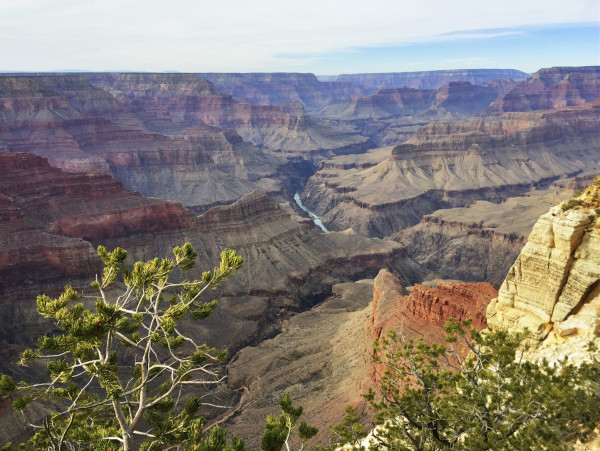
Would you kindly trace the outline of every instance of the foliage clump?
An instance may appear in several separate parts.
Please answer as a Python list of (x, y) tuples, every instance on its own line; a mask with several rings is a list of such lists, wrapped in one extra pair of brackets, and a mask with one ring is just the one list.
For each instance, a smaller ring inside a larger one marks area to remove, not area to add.
[[(182, 318), (202, 319), (208, 317), (217, 306), (217, 301), (204, 301), (201, 296), (207, 289), (216, 287), (242, 265), (244, 259), (228, 248), (222, 252), (219, 266), (202, 274), (202, 280), (173, 282), (169, 279), (174, 270), (187, 271), (193, 268), (198, 254), (191, 244), (187, 243), (173, 249), (174, 257), (137, 262), (130, 268), (123, 267), (128, 253), (118, 247), (110, 253), (102, 246), (98, 246), (98, 253), (105, 266), (101, 277), (91, 284), (97, 293), (92, 309), (85, 296), (68, 285), (56, 300), (42, 294), (37, 297), (37, 310), (40, 315), (55, 321), (62, 333), (40, 337), (37, 348), (24, 350), (19, 361), (19, 365), (26, 365), (33, 360), (47, 360), (48, 381), (35, 383), (16, 382), (4, 374), (0, 379), (0, 395), (12, 397), (14, 409), (20, 411), (33, 401), (49, 403), (56, 410), (44, 420), (28, 443), (29, 448), (54, 450), (88, 448), (100, 450), (132, 449), (134, 435), (144, 440), (139, 449), (158, 450), (173, 444), (187, 443), (193, 449), (209, 449), (201, 435), (202, 423), (197, 417), (201, 403), (197, 397), (184, 395), (185, 386), (214, 387), (223, 381), (219, 368), (226, 359), (227, 353), (199, 343), (179, 329)], [(106, 290), (121, 277), (125, 287), (120, 294), (110, 296), (111, 292)], [(213, 428), (209, 440), (224, 441), (223, 431)], [(231, 449), (243, 449), (243, 443), (235, 438)]]
[(297, 430), (300, 443), (300, 450), (303, 449), (307, 441), (318, 433), (318, 429), (307, 424), (304, 420), (298, 425), (297, 423), (303, 412), (303, 406), (294, 407), (289, 393), (286, 393), (279, 403), (281, 413), (279, 416), (273, 415), (268, 416), (263, 436), (261, 442), (261, 449), (264, 451), (280, 451), (285, 446), (287, 451), (290, 451), (290, 441), (293, 435)]
[[(370, 434), (370, 449), (426, 450), (441, 449), (488, 450), (505, 449), (524, 450), (539, 449), (569, 449), (567, 444), (579, 440), (585, 441), (600, 421), (600, 363), (595, 348), (591, 347), (595, 359), (578, 367), (563, 361), (553, 367), (546, 361), (535, 363), (524, 359), (521, 347), (525, 334), (500, 330), (476, 331), (468, 320), (460, 323), (451, 319), (445, 326), (447, 336), (444, 344), (428, 344), (421, 340), (410, 340), (401, 333), (391, 332), (374, 342), (374, 362), (382, 369), (379, 393), (371, 390), (364, 396), (375, 409), (378, 426)], [(359, 449), (359, 436), (341, 435), (337, 445), (348, 443)], [(358, 425), (358, 416), (344, 427)]]

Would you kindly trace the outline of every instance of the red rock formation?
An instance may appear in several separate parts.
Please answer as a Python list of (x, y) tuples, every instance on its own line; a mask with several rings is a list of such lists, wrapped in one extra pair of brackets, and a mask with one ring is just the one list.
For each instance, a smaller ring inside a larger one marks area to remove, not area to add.
[(67, 173), (50, 166), (45, 159), (30, 154), (18, 153), (0, 153), (0, 192), (11, 197), (27, 219), (28, 223), (52, 234), (82, 238), (96, 242), (108, 238), (123, 237), (133, 233), (149, 233), (191, 227), (194, 223), (194, 218), (178, 204), (157, 199), (147, 199), (126, 190), (122, 184), (107, 174), (97, 173)]
[[(489, 283), (439, 282), (435, 288), (416, 284), (408, 296), (407, 291), (391, 273), (384, 269), (380, 271), (374, 282), (373, 310), (367, 340), (377, 339), (388, 330), (400, 331), (407, 339), (418, 340), (422, 337), (427, 343), (443, 342), (446, 333), (442, 326), (451, 318), (459, 321), (468, 318), (473, 318), (472, 325), (480, 331), (487, 326), (485, 313), (488, 304), (496, 297), (498, 292)], [(379, 366), (372, 364), (371, 377), (377, 379), (382, 370)]]
[(490, 301), (497, 296), (497, 290), (487, 283), (439, 282), (435, 288), (417, 284), (409, 294), (394, 276), (386, 270), (382, 270), (374, 281), (373, 311), (371, 320), (372, 334), (373, 339), (379, 337), (383, 331), (393, 329), (401, 329), (411, 338), (423, 337), (429, 340), (442, 340), (445, 335), (443, 325), (451, 318), (458, 320), (473, 318), (473, 326), (480, 330), (486, 327), (485, 309)]

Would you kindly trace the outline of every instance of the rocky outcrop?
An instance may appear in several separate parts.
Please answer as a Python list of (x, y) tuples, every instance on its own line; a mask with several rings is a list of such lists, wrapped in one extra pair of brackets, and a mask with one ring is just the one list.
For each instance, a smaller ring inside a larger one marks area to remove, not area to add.
[(491, 326), (516, 330), (526, 328), (530, 330), (533, 339), (542, 343), (542, 348), (553, 348), (554, 358), (566, 354), (569, 342), (583, 348), (586, 340), (594, 339), (598, 340), (600, 316), (600, 261), (599, 257), (600, 235), (599, 215), (600, 211), (600, 176), (582, 194), (552, 208), (538, 220), (525, 246), (501, 286), (498, 297), (488, 306), (488, 321)]
[(592, 102), (580, 107), (525, 113), (509, 113), (497, 119), (476, 119), (464, 122), (440, 122), (430, 124), (420, 129), (406, 142), (395, 147), (390, 157), (374, 167), (364, 169), (352, 168), (344, 171), (321, 169), (308, 182), (301, 196), (303, 204), (319, 215), (329, 230), (338, 230), (350, 227), (372, 236), (386, 236), (418, 223), (423, 215), (442, 208), (466, 206), (477, 200), (487, 200), (497, 203), (509, 197), (525, 193), (533, 186), (544, 186), (556, 178), (572, 176), (582, 171), (598, 169), (598, 154), (600, 150), (600, 102)]
[(422, 337), (429, 341), (434, 340), (441, 341), (446, 336), (442, 326), (451, 318), (458, 320), (472, 318), (473, 326), (481, 330), (487, 326), (485, 312), (487, 305), (497, 295), (497, 291), (488, 283), (471, 283), (442, 281), (436, 282), (433, 286), (415, 285), (409, 293), (399, 280), (386, 270), (381, 270), (374, 282), (373, 308), (371, 318), (371, 332), (374, 338), (378, 338), (384, 331), (394, 329), (403, 331), (408, 337), (417, 339)]
[(600, 96), (600, 66), (589, 66), (587, 67), (557, 67), (541, 69), (526, 80), (519, 82), (489, 107), (485, 114), (499, 114), (507, 112), (519, 112), (561, 108), (578, 105), (593, 101)]

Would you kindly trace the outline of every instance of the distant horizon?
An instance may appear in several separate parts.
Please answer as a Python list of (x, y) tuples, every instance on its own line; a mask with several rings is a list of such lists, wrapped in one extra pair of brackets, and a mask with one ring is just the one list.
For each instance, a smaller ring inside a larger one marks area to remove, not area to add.
[(263, 0), (257, 3), (236, 0), (215, 4), (200, 0), (172, 0), (168, 3), (139, 0), (85, 0), (78, 2), (67, 0), (1, 0), (0, 5), (0, 64), (4, 73), (93, 72), (187, 73), (310, 73), (322, 75), (409, 72), (487, 68), (512, 68), (529, 74), (546, 67), (600, 65), (600, 4), (595, 0), (572, 0), (567, 7), (562, 0), (506, 0), (499, 2), (424, 0), (418, 4), (401, 0), (341, 0), (290, 2)]
[(331, 73), (326, 74), (311, 72), (283, 71), (252, 71), (246, 72), (242, 71), (238, 71), (216, 72), (218, 71), (202, 72), (162, 71), (110, 70), (92, 70), (71, 69), (38, 71), (0, 70), (0, 74), (5, 75), (17, 75), (54, 74), (59, 75), (63, 74), (92, 73), (120, 73), (143, 74), (191, 74), (195, 75), (204, 73), (209, 74), (308, 74), (317, 77), (337, 77), (343, 75), (363, 75), (394, 74), (432, 72), (463, 71), (492, 71), (513, 70), (522, 72), (529, 76), (543, 69), (564, 68), (600, 67), (600, 64), (586, 64), (588, 65), (570, 66), (565, 66), (555, 65), (546, 67), (542, 67), (532, 72), (528, 72), (518, 69), (510, 67), (487, 67), (465, 68), (424, 70), (402, 71), (376, 72)]

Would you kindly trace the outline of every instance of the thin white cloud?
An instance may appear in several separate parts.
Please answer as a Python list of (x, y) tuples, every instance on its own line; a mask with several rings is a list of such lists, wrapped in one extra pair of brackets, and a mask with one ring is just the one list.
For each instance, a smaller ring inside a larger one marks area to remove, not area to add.
[[(485, 37), (498, 32), (489, 30), (513, 28), (527, 25), (600, 21), (597, 0), (527, 0), (480, 1), (468, 0), (369, 0), (307, 0), (299, 1), (269, 0), (163, 0), (0, 0), (0, 63), (3, 69), (46, 70), (65, 68), (78, 68), (92, 70), (123, 69), (157, 71), (168, 68), (183, 71), (265, 71), (282, 69), (282, 59), (276, 55), (325, 53), (350, 48), (400, 45), (409, 42)], [(285, 64), (299, 66), (300, 62), (288, 60)]]

